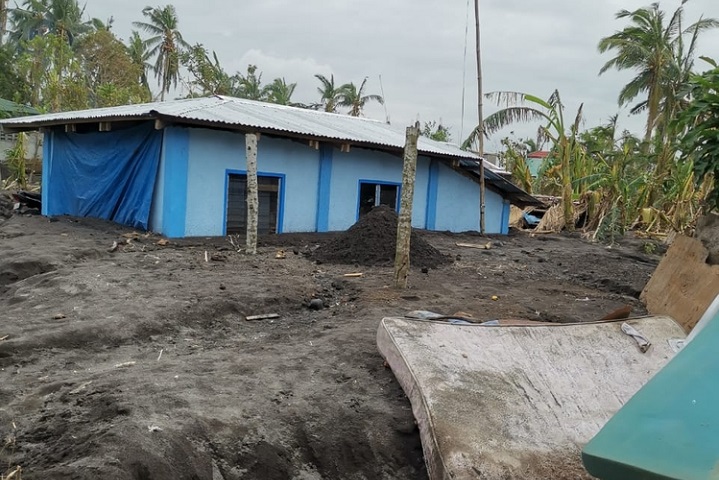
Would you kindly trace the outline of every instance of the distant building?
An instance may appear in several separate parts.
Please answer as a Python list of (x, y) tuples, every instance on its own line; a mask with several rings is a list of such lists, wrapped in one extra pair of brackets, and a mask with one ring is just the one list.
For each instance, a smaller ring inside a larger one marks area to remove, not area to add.
[[(12, 132), (42, 128), (45, 134), (42, 186), (43, 214), (99, 217), (165, 234), (170, 237), (215, 236), (244, 232), (246, 219), (245, 133), (259, 133), (258, 157), (261, 233), (345, 231), (373, 206), (383, 204), (398, 210), (402, 178), (402, 154), (405, 138), (404, 131), (378, 121), (227, 97), (209, 97), (1, 120), (0, 127)], [(479, 229), (479, 156), (451, 145), (420, 138), (412, 222), (415, 228), (459, 232)], [(508, 233), (510, 203), (528, 205), (538, 201), (505, 179), (506, 172), (485, 161), (486, 189), (485, 225), (488, 233)]]
[(548, 157), (550, 152), (546, 151), (535, 151), (527, 155), (527, 165), (529, 169), (530, 173), (532, 177), (538, 177), (540, 171), (545, 161)]

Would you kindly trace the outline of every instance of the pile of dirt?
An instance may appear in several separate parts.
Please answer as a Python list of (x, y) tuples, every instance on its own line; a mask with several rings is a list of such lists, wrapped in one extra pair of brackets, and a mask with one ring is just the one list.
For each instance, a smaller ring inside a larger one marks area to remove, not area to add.
[[(388, 207), (383, 205), (376, 207), (346, 231), (323, 245), (314, 252), (313, 257), (322, 262), (344, 264), (356, 264), (368, 266), (393, 264), (396, 251), (396, 241), (398, 217), (395, 211)], [(435, 268), (443, 264), (449, 263), (451, 259), (443, 254), (423, 239), (417, 232), (413, 231), (411, 236), (410, 265), (422, 268)]]
[(0, 224), (4, 222), (7, 219), (13, 216), (14, 206), (14, 201), (12, 197), (9, 192), (0, 191)]

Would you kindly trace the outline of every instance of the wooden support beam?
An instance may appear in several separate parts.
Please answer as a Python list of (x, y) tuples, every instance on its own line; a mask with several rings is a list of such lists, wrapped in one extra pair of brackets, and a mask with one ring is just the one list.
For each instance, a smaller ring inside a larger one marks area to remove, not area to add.
[(76, 124), (66, 124), (65, 127), (65, 132), (68, 133), (72, 133), (76, 132)]
[(400, 208), (397, 230), (397, 240), (395, 260), (395, 284), (397, 288), (406, 288), (410, 267), (410, 248), (412, 209), (416, 176), (416, 168), (418, 152), (417, 145), (420, 132), (420, 125), (418, 121), (414, 126), (407, 127), (403, 166), (403, 179)]
[(310, 148), (315, 148), (313, 149), (319, 150), (320, 146), (320, 142), (317, 140), (309, 140), (309, 144)]
[(155, 119), (155, 123), (154, 128), (157, 130), (161, 130), (165, 128), (166, 126), (166, 122), (163, 120), (159, 119)]
[(107, 132), (111, 131), (111, 122), (100, 122), (99, 125), (99, 131), (102, 132)]
[(247, 192), (247, 222), (246, 249), (248, 254), (256, 254), (257, 250), (258, 223), (259, 207), (258, 190), (257, 167), (257, 147), (259, 134), (250, 133), (245, 135), (246, 150)]
[(341, 145), (340, 151), (344, 153), (349, 153), (350, 151), (350, 145), (349, 143), (345, 143)]

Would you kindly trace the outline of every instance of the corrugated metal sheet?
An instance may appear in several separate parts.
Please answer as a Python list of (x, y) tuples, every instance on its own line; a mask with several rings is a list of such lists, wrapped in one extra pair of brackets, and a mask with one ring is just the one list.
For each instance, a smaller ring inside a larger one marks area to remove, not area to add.
[(40, 113), (39, 111), (32, 107), (23, 105), (6, 99), (0, 98), (0, 113), (7, 113), (13, 115), (32, 115)]
[[(379, 121), (242, 99), (216, 96), (203, 98), (190, 99), (40, 115), (29, 118), (17, 118), (0, 121), (0, 125), (10, 128), (24, 129), (68, 123), (79, 122), (145, 118), (159, 118), (179, 122), (183, 121), (218, 126), (252, 128), (267, 131), (388, 148), (403, 149), (405, 141), (405, 130)], [(476, 154), (462, 150), (456, 146), (430, 140), (423, 137), (419, 141), (418, 148), (421, 154), (472, 160), (479, 159)], [(502, 169), (487, 161), (487, 170), (503, 173)]]
[[(498, 172), (489, 169), (485, 169), (485, 181), (487, 185), (492, 186), (503, 192), (505, 197), (509, 199), (514, 204), (521, 207), (532, 206), (540, 206), (545, 204), (542, 201), (525, 191), (510, 181), (503, 175)], [(480, 171), (479, 162), (475, 160), (460, 160), (460, 167), (467, 172), (469, 172), (477, 178), (480, 176)]]

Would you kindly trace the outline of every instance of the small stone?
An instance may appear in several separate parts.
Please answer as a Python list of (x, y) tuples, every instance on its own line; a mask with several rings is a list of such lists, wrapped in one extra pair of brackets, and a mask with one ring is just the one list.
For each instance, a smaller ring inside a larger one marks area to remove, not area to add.
[(219, 289), (222, 290), (226, 290), (226, 286), (222, 284), (220, 284)]
[(309, 303), (308, 307), (312, 310), (320, 310), (324, 308), (324, 303), (322, 299), (316, 298), (317, 299), (312, 299)]

